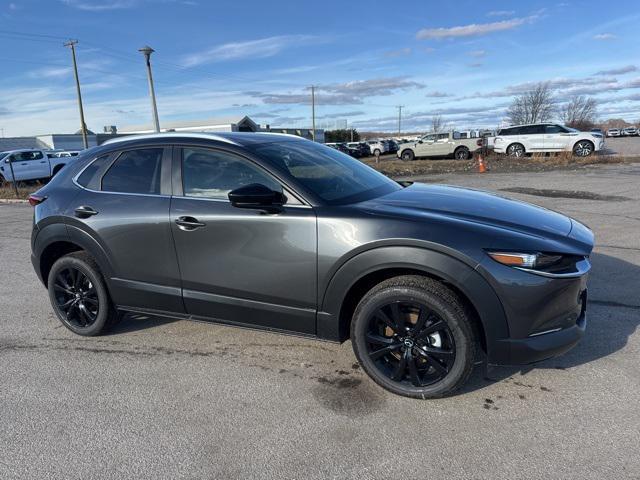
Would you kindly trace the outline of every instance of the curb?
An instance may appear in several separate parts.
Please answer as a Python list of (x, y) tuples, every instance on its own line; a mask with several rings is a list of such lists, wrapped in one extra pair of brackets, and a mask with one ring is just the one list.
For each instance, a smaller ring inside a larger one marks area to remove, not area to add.
[(0, 199), (0, 204), (27, 204), (28, 202), (28, 200), (24, 199)]

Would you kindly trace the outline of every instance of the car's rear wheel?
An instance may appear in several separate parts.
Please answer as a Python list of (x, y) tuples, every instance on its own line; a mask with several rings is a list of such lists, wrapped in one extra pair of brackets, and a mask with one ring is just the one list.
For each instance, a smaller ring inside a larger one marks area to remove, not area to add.
[(467, 160), (469, 157), (470, 152), (468, 148), (464, 147), (460, 147), (454, 151), (454, 158), (458, 160)]
[(381, 155), (381, 153), (380, 149), (375, 149), (373, 153), (376, 157)]
[(411, 161), (415, 159), (415, 155), (413, 151), (409, 149), (405, 150), (401, 153), (401, 159), (405, 161)]
[(119, 321), (120, 315), (114, 307), (110, 299), (104, 280), (96, 263), (89, 255), (83, 252), (77, 252), (62, 257), (53, 264), (48, 276), (48, 288), (50, 300), (56, 315), (63, 325), (75, 333), (84, 336), (94, 336), (104, 333)]
[(469, 314), (456, 294), (438, 281), (418, 276), (401, 276), (382, 282), (365, 295), (356, 308), (351, 326), (351, 338), (355, 354), (364, 370), (373, 380), (384, 388), (399, 395), (424, 399), (441, 397), (452, 393), (466, 382), (473, 368), (476, 346), (476, 341)]
[(585, 157), (589, 156), (594, 152), (595, 148), (593, 143), (587, 140), (583, 140), (576, 143), (573, 149), (574, 155), (581, 157)]
[(512, 157), (516, 157), (519, 158), (524, 156), (525, 154), (525, 149), (523, 145), (518, 143), (515, 143), (510, 145), (507, 149), (507, 154)]

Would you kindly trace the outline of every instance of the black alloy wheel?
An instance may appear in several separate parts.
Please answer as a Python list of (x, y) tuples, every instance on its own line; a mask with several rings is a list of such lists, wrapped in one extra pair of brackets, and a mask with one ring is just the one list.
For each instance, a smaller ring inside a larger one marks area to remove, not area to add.
[(478, 345), (473, 315), (459, 296), (444, 284), (434, 279), (416, 275), (406, 275), (388, 279), (373, 287), (361, 300), (355, 310), (351, 324), (351, 339), (354, 352), (364, 370), (377, 384), (394, 393), (414, 398), (439, 398), (450, 394), (465, 384), (472, 371)]
[(86, 252), (74, 252), (58, 259), (53, 265), (49, 273), (47, 283), (50, 300), (56, 315), (63, 325), (75, 333), (86, 336), (100, 335), (118, 323), (122, 316), (114, 307), (109, 296), (106, 285), (99, 268), (95, 261)]
[(100, 307), (98, 295), (95, 287), (87, 275), (79, 269), (72, 267), (67, 267), (58, 271), (54, 280), (53, 289), (55, 293), (56, 307), (63, 317), (65, 322), (77, 328), (84, 328), (89, 327), (94, 324), (98, 317)]
[(436, 383), (445, 377), (451, 369), (455, 361), (455, 342), (449, 326), (433, 311), (426, 306), (417, 302), (395, 302), (380, 307), (371, 315), (366, 336), (367, 353), (378, 369), (392, 380), (417, 387), (423, 387)]

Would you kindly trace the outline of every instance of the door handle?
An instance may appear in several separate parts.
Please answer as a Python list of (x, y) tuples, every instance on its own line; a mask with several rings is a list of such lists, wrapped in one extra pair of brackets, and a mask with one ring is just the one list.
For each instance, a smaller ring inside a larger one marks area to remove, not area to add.
[(181, 216), (176, 219), (175, 222), (181, 230), (186, 231), (191, 231), (205, 226), (206, 224), (198, 221), (196, 218), (188, 216)]
[(75, 209), (75, 216), (79, 218), (87, 218), (92, 216), (98, 214), (98, 212), (92, 208), (88, 206), (80, 206)]
[(20, 164), (23, 166), (25, 166), (29, 164), (25, 162), (24, 162)]
[(44, 161), (40, 161), (40, 163), (43, 163), (41, 164), (46, 163), (47, 163), (47, 162), (43, 160)]

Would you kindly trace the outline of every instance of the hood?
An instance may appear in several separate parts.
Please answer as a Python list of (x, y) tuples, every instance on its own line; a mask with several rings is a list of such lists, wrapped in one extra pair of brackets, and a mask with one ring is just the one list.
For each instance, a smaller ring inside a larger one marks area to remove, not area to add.
[(415, 183), (410, 186), (387, 195), (369, 200), (359, 205), (363, 208), (382, 214), (423, 216), (428, 215), (436, 215), (505, 228), (542, 236), (550, 234), (565, 237), (571, 232), (572, 222), (568, 217), (538, 206), (500, 196), (494, 193), (458, 187)]

